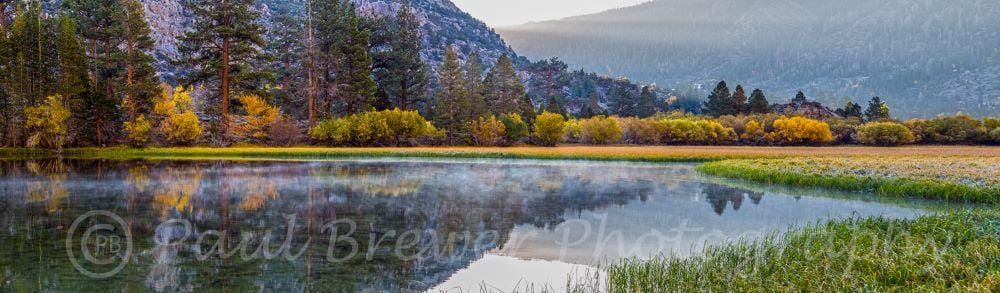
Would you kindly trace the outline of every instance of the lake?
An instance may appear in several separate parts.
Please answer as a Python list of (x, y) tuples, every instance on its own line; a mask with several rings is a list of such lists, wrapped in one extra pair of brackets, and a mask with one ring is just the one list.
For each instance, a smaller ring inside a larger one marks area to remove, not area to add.
[(925, 213), (921, 203), (900, 200), (881, 202), (870, 196), (811, 189), (776, 188), (699, 175), (692, 164), (511, 160), (368, 159), (309, 162), (287, 161), (126, 161), (78, 160), (0, 161), (0, 291), (295, 291), (422, 291), (471, 292), (547, 287), (561, 292), (569, 277), (585, 280), (601, 274), (600, 265), (625, 258), (646, 258), (663, 254), (694, 256), (706, 245), (756, 238), (831, 219), (874, 216), (909, 219)]

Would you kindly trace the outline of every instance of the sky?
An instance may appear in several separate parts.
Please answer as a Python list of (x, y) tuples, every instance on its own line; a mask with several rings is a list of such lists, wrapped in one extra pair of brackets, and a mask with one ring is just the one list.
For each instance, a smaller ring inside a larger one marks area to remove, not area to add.
[(631, 6), (650, 1), (651, 0), (451, 0), (460, 8), (493, 27), (511, 26), (536, 21), (541, 21), (557, 19), (573, 16), (594, 13), (617, 8)]

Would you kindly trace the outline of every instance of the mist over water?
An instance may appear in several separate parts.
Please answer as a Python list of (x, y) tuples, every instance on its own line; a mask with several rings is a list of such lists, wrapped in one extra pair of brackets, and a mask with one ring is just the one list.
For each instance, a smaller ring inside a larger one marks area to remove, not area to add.
[[(600, 264), (632, 257), (645, 258), (661, 254), (694, 255), (706, 245), (758, 237), (827, 219), (857, 216), (914, 217), (924, 213), (919, 209), (869, 201), (868, 197), (811, 190), (801, 193), (740, 186), (696, 173), (692, 165), (561, 161), (499, 160), (431, 160), (395, 159), (320, 162), (62, 161), (4, 161), (0, 177), (0, 284), (1, 290), (106, 291), (112, 290), (191, 291), (217, 290), (250, 291), (370, 291), (479, 290), (482, 283), (506, 290), (527, 282), (564, 286), (567, 273), (600, 269)], [(92, 215), (97, 210), (118, 217), (122, 228), (111, 232), (95, 230), (101, 224), (118, 224)], [(85, 273), (110, 271), (120, 264), (121, 270), (100, 279)]]

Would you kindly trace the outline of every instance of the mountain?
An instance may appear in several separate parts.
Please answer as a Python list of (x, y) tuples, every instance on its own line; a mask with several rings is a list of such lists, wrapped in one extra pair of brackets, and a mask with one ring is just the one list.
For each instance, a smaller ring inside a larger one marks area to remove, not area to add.
[(800, 89), (819, 101), (838, 106), (850, 99), (860, 103), (875, 95), (886, 97), (895, 115), (905, 117), (928, 116), (959, 111), (977, 115), (995, 115), (1000, 112), (1000, 39), (1000, 2), (992, 0), (840, 0), (661, 0), (636, 6), (589, 15), (499, 29), (500, 34), (520, 53), (531, 58), (559, 57), (571, 65), (611, 75), (626, 75), (636, 80), (670, 86), (709, 86), (720, 79), (765, 89), (773, 102), (781, 102), (774, 97), (789, 97)]
[[(503, 54), (515, 55), (513, 51), (495, 31), (456, 6), (450, 0), (411, 0), (413, 11), (421, 22), (423, 49), (422, 56), (430, 65), (435, 66), (443, 60), (446, 46), (453, 45), (465, 56), (474, 51), (478, 53), (481, 60), (492, 63)], [(158, 67), (165, 79), (172, 80), (178, 70), (168, 61), (178, 58), (177, 39), (193, 22), (183, 6), (183, 0), (141, 0), (146, 8), (146, 17), (152, 29), (152, 36), (157, 43), (156, 56), (158, 60)], [(281, 14), (287, 14), (304, 17), (305, 13), (305, 0), (265, 0), (258, 3), (257, 10), (261, 12), (263, 22), (269, 27), (274, 16)], [(393, 16), (401, 5), (399, 0), (359, 0), (354, 1), (360, 14), (371, 17)]]

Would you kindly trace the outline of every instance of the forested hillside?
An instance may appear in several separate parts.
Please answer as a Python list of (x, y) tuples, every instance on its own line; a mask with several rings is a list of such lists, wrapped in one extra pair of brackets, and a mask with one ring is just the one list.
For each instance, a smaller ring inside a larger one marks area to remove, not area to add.
[[(636, 116), (641, 102), (646, 110), (675, 107), (664, 103), (663, 94), (628, 81), (574, 71), (556, 59), (532, 62), (515, 54), (494, 31), (447, 1), (354, 1), (330, 0), (281, 1), (234, 0), (226, 1), (55, 0), (41, 1), (0, 1), (0, 90), (3, 146), (88, 146), (127, 143), (142, 145), (148, 140), (175, 145), (211, 143), (225, 145), (239, 141), (263, 144), (271, 131), (288, 143), (300, 142), (318, 122), (378, 110), (416, 111), (424, 119), (453, 126), (444, 130), (464, 136), (470, 123), (481, 117), (516, 113), (530, 120), (538, 110), (589, 116), (604, 113)], [(462, 115), (443, 115), (444, 108)]]
[(828, 104), (843, 104), (848, 97), (859, 103), (875, 95), (892, 97), (895, 113), (905, 117), (924, 117), (960, 111), (982, 116), (1000, 112), (1000, 28), (1000, 2), (984, 0), (873, 1), (863, 0), (830, 1), (816, 0), (795, 1), (775, 0), (663, 0), (592, 15), (500, 29), (500, 33), (519, 53), (532, 58), (560, 57), (571, 65), (602, 73), (627, 76), (643, 82), (655, 82), (663, 87), (697, 84), (707, 87), (721, 78), (767, 89), (776, 97), (790, 98), (799, 89)]

